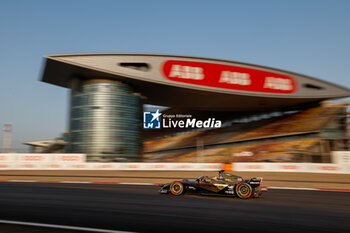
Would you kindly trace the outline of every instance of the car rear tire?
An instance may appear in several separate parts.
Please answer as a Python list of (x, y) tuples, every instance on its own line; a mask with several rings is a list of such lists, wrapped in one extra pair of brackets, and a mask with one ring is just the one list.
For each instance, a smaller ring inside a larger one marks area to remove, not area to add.
[(176, 181), (172, 183), (170, 187), (170, 190), (171, 194), (176, 195), (174, 196), (178, 196), (182, 194), (183, 194), (184, 190), (184, 187), (182, 183), (177, 181)]
[(244, 199), (249, 198), (252, 194), (253, 190), (252, 188), (249, 184), (245, 183), (240, 183), (236, 185), (235, 192), (236, 190), (236, 195), (240, 198)]

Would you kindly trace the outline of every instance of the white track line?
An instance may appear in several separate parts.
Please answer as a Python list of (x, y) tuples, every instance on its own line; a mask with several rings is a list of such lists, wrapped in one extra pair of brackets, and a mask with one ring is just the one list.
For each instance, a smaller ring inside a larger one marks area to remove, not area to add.
[(36, 182), (38, 181), (32, 180), (7, 180), (10, 182)]
[(155, 185), (157, 184), (151, 183), (139, 183), (125, 182), (121, 182), (117, 184), (128, 185)]
[(92, 183), (94, 182), (82, 181), (60, 181), (60, 183)]
[(305, 188), (289, 187), (282, 187), (268, 186), (268, 189), (276, 189), (291, 190), (304, 190), (319, 191), (319, 189), (315, 188)]
[(74, 230), (85, 231), (94, 232), (113, 233), (130, 233), (132, 232), (125, 231), (111, 230), (95, 228), (80, 227), (72, 226), (61, 225), (53, 224), (47, 224), (30, 222), (14, 221), (4, 220), (0, 220), (0, 223), (7, 224), (23, 225), (28, 226), (32, 226), (50, 228), (65, 229), (70, 230)]

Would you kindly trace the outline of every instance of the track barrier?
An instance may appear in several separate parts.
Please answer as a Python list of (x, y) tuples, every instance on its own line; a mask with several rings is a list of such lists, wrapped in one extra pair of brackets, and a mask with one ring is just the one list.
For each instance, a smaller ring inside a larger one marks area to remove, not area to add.
[(286, 172), (319, 173), (331, 173), (350, 174), (350, 164), (320, 163), (268, 163), (264, 162), (258, 163), (234, 163), (230, 164), (216, 163), (106, 163), (86, 162), (86, 154), (60, 154), (20, 153), (9, 153), (7, 154), (0, 154), (0, 170), (131, 170), (154, 171), (215, 171), (223, 169), (227, 171), (257, 172)]

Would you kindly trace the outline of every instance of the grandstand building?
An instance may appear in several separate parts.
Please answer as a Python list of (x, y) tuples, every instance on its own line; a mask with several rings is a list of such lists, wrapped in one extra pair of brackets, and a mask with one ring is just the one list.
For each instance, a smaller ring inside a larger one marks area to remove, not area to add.
[[(349, 142), (346, 133), (346, 104), (330, 104), (324, 103), (319, 106), (280, 116), (245, 122), (232, 122), (231, 126), (224, 127), (220, 129), (215, 129), (196, 132), (153, 140), (146, 141), (144, 149), (145, 153), (144, 157), (145, 161), (190, 162), (254, 162), (279, 162), (283, 161), (294, 162), (330, 162), (330, 152), (336, 150), (349, 150)], [(204, 145), (198, 151), (198, 142)]]
[[(324, 101), (350, 96), (350, 90), (324, 81), (295, 73), (267, 67), (237, 62), (206, 58), (164, 55), (136, 54), (68, 54), (70, 55), (47, 55), (41, 81), (70, 89), (71, 95), (69, 130), (66, 151), (72, 153), (86, 153), (89, 161), (144, 161), (223, 162), (246, 161), (302, 161), (329, 162), (329, 151), (348, 148), (346, 104), (333, 105)], [(149, 104), (169, 107), (162, 114), (173, 115), (179, 114), (190, 115), (198, 120), (215, 119), (222, 121), (222, 128), (207, 129), (172, 127), (153, 129), (142, 129), (143, 114), (143, 104)]]

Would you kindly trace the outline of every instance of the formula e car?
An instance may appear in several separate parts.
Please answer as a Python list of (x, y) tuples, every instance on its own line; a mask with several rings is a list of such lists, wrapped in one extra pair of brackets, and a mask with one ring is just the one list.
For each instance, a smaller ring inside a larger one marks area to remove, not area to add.
[(192, 181), (187, 180), (177, 181), (160, 185), (160, 190), (158, 191), (162, 194), (166, 194), (170, 193), (176, 196), (178, 196), (186, 192), (198, 193), (204, 195), (208, 195), (212, 194), (216, 195), (233, 196), (237, 196), (244, 199), (252, 197), (261, 197), (263, 191), (267, 191), (267, 188), (261, 186), (263, 178), (259, 177), (255, 177), (248, 180), (244, 180), (243, 178), (221, 170), (217, 177), (200, 176), (196, 180)]

